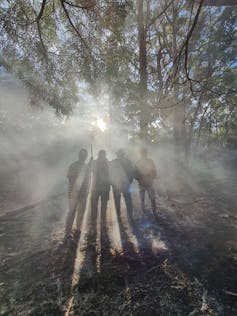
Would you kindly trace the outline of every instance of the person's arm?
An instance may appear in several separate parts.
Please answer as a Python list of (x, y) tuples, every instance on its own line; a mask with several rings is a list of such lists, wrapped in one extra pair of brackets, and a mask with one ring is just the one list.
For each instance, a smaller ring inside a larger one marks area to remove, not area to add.
[(70, 181), (70, 180), (72, 176), (72, 165), (70, 165), (68, 169), (67, 174), (68, 181)]
[(129, 179), (130, 183), (132, 183), (135, 176), (135, 167), (134, 169), (133, 165), (131, 161), (129, 161)]
[(137, 163), (136, 163), (133, 169), (134, 177), (137, 181), (140, 177), (139, 172), (139, 171)]

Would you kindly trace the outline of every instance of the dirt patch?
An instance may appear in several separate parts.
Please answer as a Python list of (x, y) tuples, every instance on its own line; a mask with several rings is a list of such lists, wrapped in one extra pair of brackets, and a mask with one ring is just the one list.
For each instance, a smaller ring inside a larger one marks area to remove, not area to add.
[[(66, 244), (62, 243), (66, 201), (61, 198), (55, 203), (47, 202), (37, 208), (0, 219), (1, 247), (0, 295), (1, 315), (66, 315), (67, 310), (69, 315), (214, 315), (237, 315), (236, 298), (236, 219), (233, 213), (223, 200), (216, 200), (204, 194), (180, 195), (159, 198), (158, 221), (154, 220), (149, 209), (144, 216), (138, 216), (133, 227), (133, 234), (138, 243), (139, 252), (137, 252), (125, 228), (120, 227), (121, 241), (124, 249), (121, 253), (111, 253), (107, 242), (102, 242), (101, 263), (99, 272), (96, 265), (98, 250), (93, 240), (89, 239), (79, 282), (72, 290), (71, 284), (77, 252), (79, 236), (74, 235)], [(69, 310), (69, 301), (72, 297)]]

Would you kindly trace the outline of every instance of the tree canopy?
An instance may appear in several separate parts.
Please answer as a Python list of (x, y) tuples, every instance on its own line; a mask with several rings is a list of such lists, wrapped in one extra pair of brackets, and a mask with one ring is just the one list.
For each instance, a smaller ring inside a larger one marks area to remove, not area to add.
[(0, 47), (1, 52), (0, 63), (1, 67), (22, 80), (31, 93), (31, 106), (38, 106), (43, 102), (54, 108), (58, 114), (70, 115), (78, 102), (78, 91), (83, 88), (80, 83), (85, 82), (90, 88), (90, 92), (95, 95), (100, 93), (102, 85), (108, 89), (111, 100), (112, 113), (121, 112), (121, 119), (140, 130), (140, 136), (143, 140), (158, 141), (162, 135), (173, 138), (177, 149), (188, 156), (192, 144), (200, 144), (207, 145), (211, 141), (223, 145), (230, 144), (236, 146), (237, 123), (236, 114), (236, 8), (234, 1), (173, 0), (161, 1), (147, 0), (129, 1), (91, 0), (85, 1), (44, 0), (40, 1), (26, 0), (3, 0), (0, 5), (1, 36)]

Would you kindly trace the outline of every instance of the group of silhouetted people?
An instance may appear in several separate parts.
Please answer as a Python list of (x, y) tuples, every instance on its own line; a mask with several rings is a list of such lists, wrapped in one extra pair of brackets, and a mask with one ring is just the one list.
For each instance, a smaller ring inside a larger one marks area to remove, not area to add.
[(99, 150), (97, 160), (92, 159), (86, 164), (88, 153), (84, 148), (79, 151), (79, 159), (70, 165), (67, 176), (68, 178), (68, 187), (69, 209), (66, 221), (66, 238), (70, 235), (75, 217), (76, 221), (77, 231), (80, 232), (83, 218), (88, 200), (89, 191), (91, 187), (90, 201), (91, 205), (91, 223), (92, 233), (96, 231), (99, 200), (101, 208), (101, 232), (102, 236), (106, 229), (106, 213), (110, 190), (112, 186), (114, 202), (119, 224), (122, 224), (121, 215), (121, 195), (123, 196), (127, 211), (129, 221), (133, 224), (133, 208), (131, 192), (132, 192), (131, 185), (134, 179), (138, 180), (140, 194), (141, 206), (144, 211), (145, 207), (145, 193), (147, 192), (151, 202), (152, 211), (155, 217), (157, 216), (156, 197), (153, 183), (157, 175), (156, 167), (152, 159), (148, 158), (146, 148), (140, 149), (140, 159), (134, 164), (126, 157), (125, 150), (119, 149), (116, 153), (117, 158), (111, 161), (108, 161), (105, 150)]

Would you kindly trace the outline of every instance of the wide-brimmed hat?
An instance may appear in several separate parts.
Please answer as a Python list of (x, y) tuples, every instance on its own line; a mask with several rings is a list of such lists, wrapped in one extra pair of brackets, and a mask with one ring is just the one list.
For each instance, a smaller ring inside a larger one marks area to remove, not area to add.
[(114, 153), (118, 156), (124, 156), (125, 155), (125, 151), (123, 149), (119, 149)]

